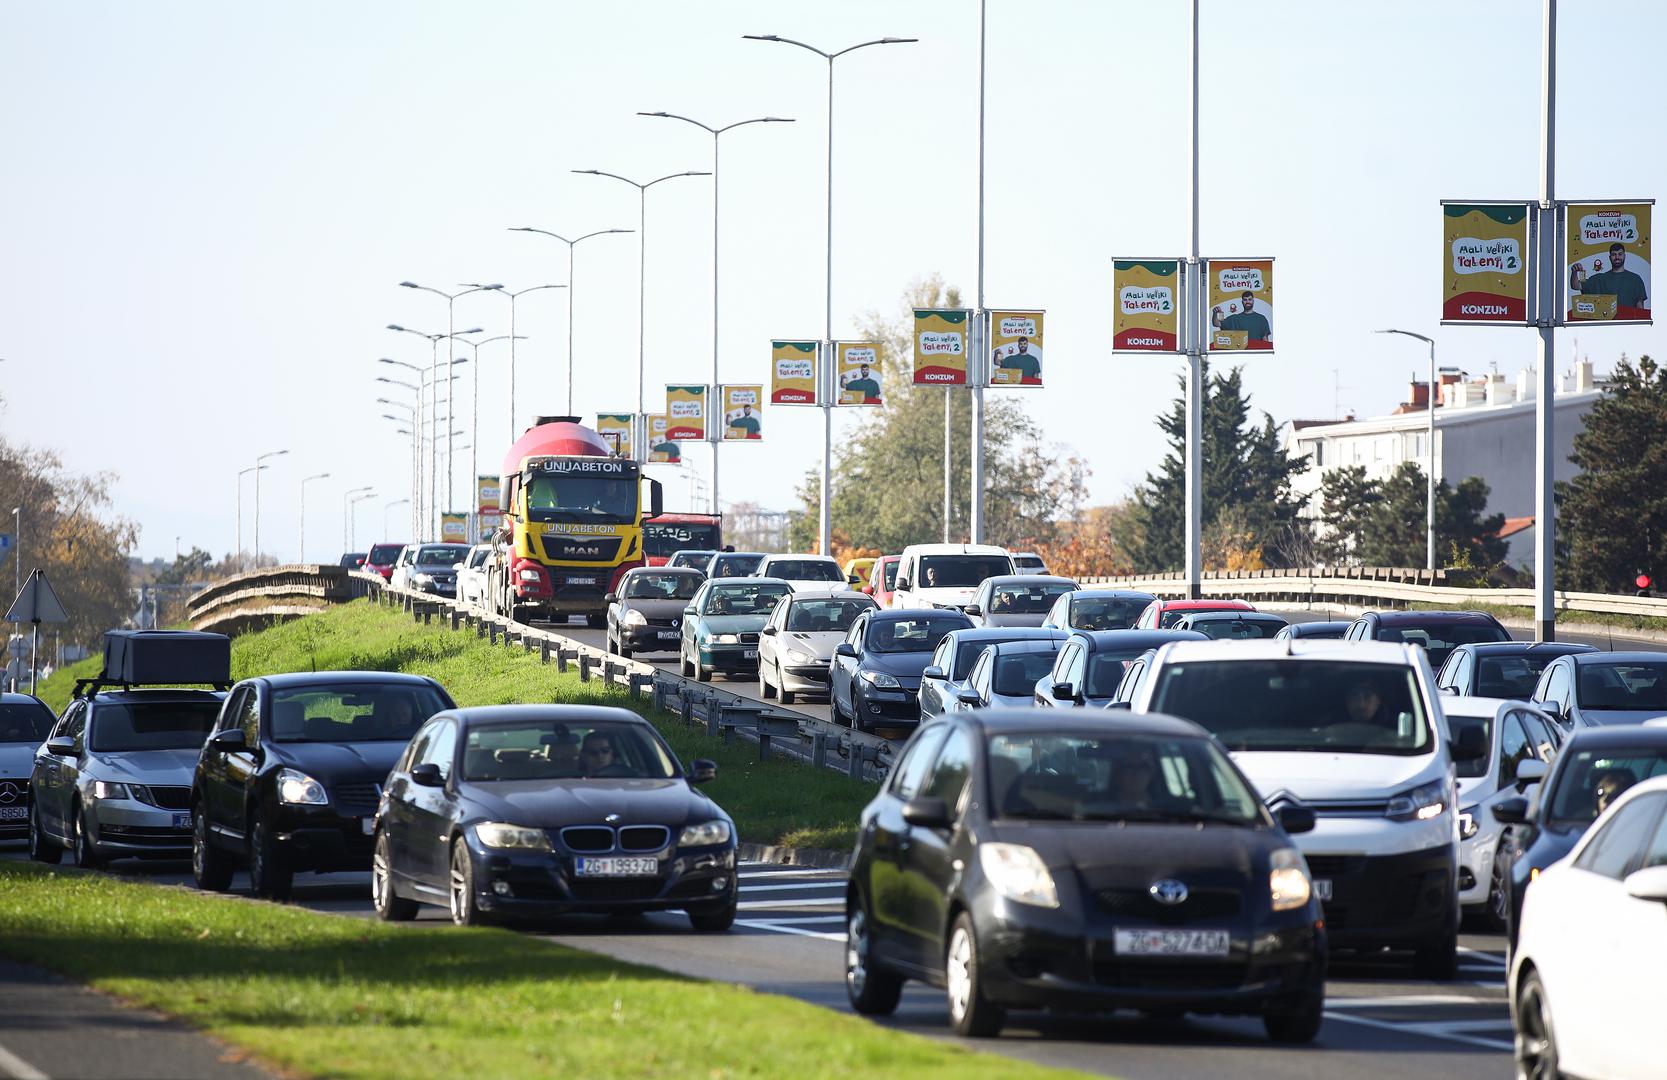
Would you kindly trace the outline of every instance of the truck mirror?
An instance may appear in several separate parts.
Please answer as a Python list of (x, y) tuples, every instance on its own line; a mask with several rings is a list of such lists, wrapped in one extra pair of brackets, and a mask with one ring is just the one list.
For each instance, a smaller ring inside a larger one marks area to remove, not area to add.
[(662, 484), (656, 480), (650, 480), (651, 490), (650, 488), (651, 517), (660, 517), (663, 511), (663, 493)]

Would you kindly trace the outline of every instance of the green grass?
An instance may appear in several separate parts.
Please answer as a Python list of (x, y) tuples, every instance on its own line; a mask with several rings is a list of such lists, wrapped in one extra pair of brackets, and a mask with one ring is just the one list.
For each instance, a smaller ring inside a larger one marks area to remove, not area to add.
[[(574, 671), (564, 674), (519, 647), (492, 646), (471, 631), (453, 631), (436, 623), (424, 627), (402, 612), (361, 600), (233, 639), (232, 672), (234, 679), (288, 671), (367, 670), (405, 671), (435, 677), (461, 706), (534, 702), (606, 704), (629, 708), (651, 719), (684, 764), (696, 758), (708, 758), (718, 763), (718, 778), (703, 789), (733, 816), (741, 840), (798, 847), (848, 849), (854, 844), (857, 815), (874, 794), (874, 787), (836, 772), (780, 759), (758, 763), (756, 745), (739, 741), (730, 746), (684, 726), (678, 718), (654, 710), (648, 700), (635, 701), (622, 689), (598, 678), (582, 683)], [(42, 699), (59, 711), (68, 701), (75, 678), (97, 674), (100, 662), (96, 658), (55, 673), (42, 683)]]
[(501, 930), (406, 927), (24, 863), (0, 863), (0, 947), (7, 955), (49, 968), (140, 1004), (169, 1013), (293, 1072), (347, 1078), (415, 1075), (489, 1077), (952, 1077), (961, 1079), (1075, 1076), (894, 1031), (807, 1004), (730, 985), (691, 980)]

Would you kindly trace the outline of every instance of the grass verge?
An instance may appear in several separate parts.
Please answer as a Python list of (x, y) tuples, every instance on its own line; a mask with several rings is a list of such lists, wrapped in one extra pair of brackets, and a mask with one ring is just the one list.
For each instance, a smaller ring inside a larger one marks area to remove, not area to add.
[(180, 1018), (282, 1067), (320, 1076), (379, 1079), (391, 1075), (649, 1077), (1045, 1077), (1069, 1075), (895, 1031), (797, 1001), (723, 984), (691, 980), (501, 930), (403, 927), (31, 864), (2, 863), (0, 869), (0, 950)]
[[(1556, 613), (1558, 623), (1576, 627), (1572, 632), (1587, 634), (1600, 634), (1606, 631), (1624, 634), (1628, 630), (1667, 631), (1667, 617), (1592, 612), (1569, 608)], [(1502, 619), (1509, 617), (1533, 621), (1535, 611), (1531, 606), (1498, 604), (1472, 604), (1463, 609), (1483, 611)], [(1413, 602), (1410, 607), (1417, 610), (1452, 610), (1454, 605)]]
[[(624, 690), (596, 679), (582, 683), (575, 672), (563, 673), (520, 648), (493, 646), (470, 631), (454, 631), (434, 623), (425, 627), (399, 611), (361, 600), (233, 639), (232, 672), (234, 679), (289, 671), (366, 670), (403, 671), (435, 677), (461, 706), (552, 702), (614, 705), (632, 709), (652, 720), (682, 762), (706, 757), (719, 763), (718, 778), (704, 790), (733, 816), (741, 840), (798, 847), (848, 849), (854, 844), (857, 816), (874, 794), (873, 787), (830, 770), (778, 759), (760, 763), (755, 745), (739, 742), (729, 745), (683, 726), (679, 719), (653, 709), (649, 701), (633, 701)], [(97, 674), (101, 661), (95, 658), (56, 672), (42, 683), (42, 698), (57, 711), (67, 703), (76, 678)]]

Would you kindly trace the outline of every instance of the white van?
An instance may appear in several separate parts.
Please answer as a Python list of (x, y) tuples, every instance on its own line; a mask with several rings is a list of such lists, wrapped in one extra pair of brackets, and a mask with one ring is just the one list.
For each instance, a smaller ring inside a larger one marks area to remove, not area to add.
[(894, 592), (890, 604), (891, 608), (945, 608), (960, 610), (973, 602), (974, 595), (985, 578), (1014, 574), (1012, 559), (1007, 550), (996, 546), (956, 544), (922, 544), (906, 546), (901, 555)]
[[(1133, 703), (1133, 710), (1181, 715), (1212, 731), (1276, 813), (1287, 804), (1309, 808), (1317, 817), (1315, 830), (1293, 838), (1305, 856), (1324, 907), (1327, 934), (1334, 949), (1411, 949), (1418, 976), (1437, 980), (1454, 977), (1460, 910), (1457, 890), (1459, 829), (1453, 755), (1439, 695), (1423, 649), (1403, 644), (1300, 639), (1232, 642), (1176, 642), (1158, 648)], [(1467, 759), (1487, 752), (1470, 728), (1458, 752)]]

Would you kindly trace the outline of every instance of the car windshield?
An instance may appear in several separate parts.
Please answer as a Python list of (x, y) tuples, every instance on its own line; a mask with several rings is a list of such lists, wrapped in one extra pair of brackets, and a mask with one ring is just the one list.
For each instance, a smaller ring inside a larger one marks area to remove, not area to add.
[(993, 614), (1045, 614), (1061, 594), (1074, 591), (1074, 586), (1066, 583), (1057, 584), (1015, 585), (996, 586), (992, 590), (989, 612)]
[(987, 578), (1010, 574), (1012, 570), (1010, 561), (1006, 556), (983, 555), (933, 555), (920, 558), (919, 580), (912, 583), (915, 588), (976, 588)]
[(216, 700), (135, 703), (106, 703), (95, 706), (89, 724), (90, 732), (89, 749), (100, 752), (198, 749), (202, 747), (218, 716), (221, 704)]
[(625, 594), (628, 599), (671, 600), (687, 600), (693, 598), (701, 583), (702, 578), (693, 574), (644, 573), (633, 575), (627, 585)]
[(805, 599), (792, 602), (787, 615), (786, 630), (801, 632), (845, 632), (862, 612), (874, 609), (875, 604), (866, 600), (836, 599)]
[(1237, 640), (1271, 638), (1286, 624), (1271, 620), (1254, 620), (1238, 618), (1201, 618), (1189, 621), (1187, 628), (1204, 634), (1211, 639), (1224, 640)]
[(1545, 818), (1549, 823), (1586, 825), (1630, 786), (1640, 781), (1667, 774), (1667, 746), (1612, 747), (1599, 750), (1566, 748), (1557, 770), (1554, 789), (1546, 794), (1543, 801)]
[(773, 560), (769, 566), (767, 576), (796, 581), (842, 582), (846, 579), (835, 563), (818, 560)]
[(463, 545), (426, 545), (418, 549), (415, 560), (416, 566), (440, 568), (448, 568), (466, 558), (470, 548)]
[(895, 589), (900, 560), (894, 559), (884, 562), (882, 568), (884, 590), (889, 592)]
[(1049, 674), (1056, 659), (1057, 649), (1049, 651), (1026, 652), (997, 656), (991, 683), (993, 693), (998, 695), (1030, 697), (1034, 693), (1037, 682)]
[(1158, 628), (1165, 629), (1173, 629), (1180, 620), (1201, 610), (1210, 611), (1228, 611), (1243, 610), (1238, 608), (1224, 606), (1219, 608), (1198, 608), (1180, 609), (1168, 608), (1160, 612)]
[(573, 473), (535, 473), (526, 484), (526, 503), (529, 517), (536, 521), (593, 521), (634, 522), (638, 505), (638, 479), (633, 476), (607, 476)]
[(364, 564), (366, 556), (362, 553), (346, 553), (341, 558), (340, 565), (347, 568), (357, 568)]
[(1478, 654), (1476, 660), (1474, 687), (1471, 692), (1474, 696), (1527, 699), (1533, 694), (1541, 673), (1553, 657), (1545, 654), (1532, 654), (1497, 656)]
[(1257, 798), (1219, 749), (1204, 738), (1177, 739), (1125, 734), (1071, 734), (1036, 731), (988, 738), (988, 771), (991, 807), (999, 819), (1104, 821), (1113, 820), (1196, 822), (1210, 820), (1249, 827), (1266, 821)]
[(701, 547), (708, 548), (708, 558), (719, 542), (719, 526), (715, 523), (684, 523), (652, 520), (643, 523), (643, 540), (645, 553), (651, 558), (666, 558), (682, 550)]
[(764, 555), (746, 555), (724, 554), (717, 557), (711, 574), (712, 578), (744, 577), (753, 575), (763, 561)]
[(1144, 650), (1115, 650), (1096, 653), (1088, 658), (1084, 692), (1087, 697), (1110, 697), (1114, 695), (1131, 662), (1138, 658)]
[(1414, 755), (1430, 752), (1434, 741), (1411, 666), (1319, 660), (1272, 659), (1177, 663), (1164, 665), (1152, 699), (1152, 710), (1188, 718), (1212, 732), (1229, 750)]
[(1577, 665), (1578, 679), (1578, 706), (1585, 711), (1645, 711), (1658, 710), (1667, 714), (1667, 662), (1608, 662)]
[(387, 545), (376, 545), (371, 548), (366, 559), (367, 565), (380, 566), (392, 565), (405, 545), (399, 544), (389, 544)]
[(668, 561), (667, 565), (673, 567), (685, 567), (703, 570), (710, 563), (711, 559), (717, 552), (709, 550), (686, 550), (674, 554)]
[(1001, 641), (1015, 639), (1010, 638), (981, 636), (968, 638), (957, 642), (953, 666), (948, 678), (957, 681), (966, 679), (976, 661), (986, 648)]
[(491, 552), (490, 547), (480, 547), (471, 550), (466, 565), (472, 569), (477, 569), (484, 565)]
[(27, 743), (38, 744), (46, 739), (55, 720), (50, 710), (42, 704), (34, 702), (0, 703), (0, 743)]
[(1022, 554), (1011, 557), (1015, 569), (1021, 571), (1045, 572), (1045, 563), (1039, 556)]
[[(1445, 713), (1451, 738), (1456, 746), (1462, 733), (1471, 728), (1479, 730), (1486, 745), (1491, 746), (1493, 715), (1477, 716), (1457, 715), (1449, 708)], [(1454, 759), (1456, 776), (1471, 778), (1486, 776), (1490, 767), (1492, 756), (1486, 754), (1472, 759)]]
[(1128, 598), (1086, 595), (1075, 598), (1070, 603), (1068, 618), (1070, 628), (1084, 630), (1110, 630), (1131, 628), (1150, 600), (1142, 598)]
[(270, 709), (271, 738), (278, 742), (310, 742), (333, 743), (408, 740), (429, 717), (447, 707), (438, 694), (426, 683), (351, 683), (284, 688), (273, 692)]
[(737, 584), (713, 586), (706, 600), (704, 613), (708, 615), (763, 615), (771, 611), (778, 600), (792, 591), (788, 586), (777, 584)]
[(1423, 625), (1393, 626), (1380, 626), (1376, 634), (1377, 640), (1420, 645), (1425, 648), (1431, 668), (1439, 669), (1456, 645), (1471, 643), (1501, 642), (1511, 640), (1508, 633), (1496, 625), (1477, 622), (1462, 623), (1431, 623)]
[(867, 651), (885, 654), (931, 652), (945, 635), (953, 630), (966, 628), (968, 624), (964, 617), (922, 615), (895, 619), (875, 619), (868, 627), (865, 645)]
[(552, 721), (525, 721), (512, 723), (470, 726), (463, 751), (463, 779), (474, 782), (626, 778), (668, 779), (678, 775), (678, 765), (667, 749), (645, 724), (611, 721), (571, 723)]

